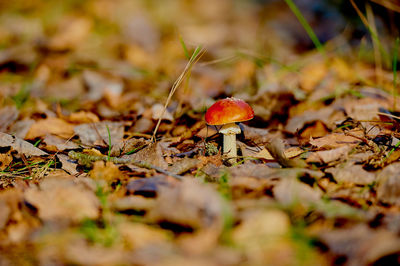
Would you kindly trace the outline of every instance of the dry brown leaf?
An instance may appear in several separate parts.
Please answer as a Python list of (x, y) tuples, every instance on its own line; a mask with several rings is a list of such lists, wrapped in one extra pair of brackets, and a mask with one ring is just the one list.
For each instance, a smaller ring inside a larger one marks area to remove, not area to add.
[(83, 77), (86, 84), (89, 88), (89, 92), (86, 96), (89, 100), (93, 101), (97, 101), (103, 98), (108, 90), (108, 94), (107, 98), (112, 107), (117, 108), (120, 102), (119, 98), (123, 90), (123, 84), (121, 81), (107, 78), (99, 73), (91, 71), (85, 70), (83, 73)]
[(363, 169), (362, 165), (349, 164), (345, 164), (345, 165), (338, 166), (334, 168), (329, 168), (325, 170), (327, 173), (331, 173), (332, 174), (334, 179), (339, 183), (348, 184), (365, 185), (372, 184), (376, 179), (376, 175)]
[(6, 152), (8, 153), (0, 153), (0, 171), (1, 171), (7, 168), (13, 160), (13, 158), (11, 154), (9, 153), (11, 152)]
[(396, 235), (388, 231), (380, 229), (372, 229), (364, 224), (360, 224), (351, 228), (347, 228), (331, 230), (319, 233), (319, 238), (325, 243), (326, 243), (332, 253), (337, 256), (346, 256), (347, 260), (347, 265), (371, 265), (379, 259), (388, 255), (400, 252), (400, 241)]
[(132, 180), (127, 184), (126, 189), (127, 190), (126, 194), (141, 195), (145, 197), (155, 197), (158, 193), (161, 187), (167, 186), (167, 187), (172, 185), (168, 181), (168, 180), (162, 177), (158, 176), (155, 177), (152, 177), (141, 179)]
[(288, 216), (284, 212), (277, 210), (265, 210), (261, 211), (257, 210), (255, 211), (250, 211), (244, 214), (242, 223), (234, 229), (232, 234), (233, 240), (237, 245), (248, 250), (264, 250), (269, 245), (274, 245), (276, 241), (285, 237), (290, 228), (290, 221)]
[(362, 130), (352, 130), (347, 133), (333, 133), (320, 138), (310, 140), (310, 144), (317, 147), (318, 148), (330, 149), (337, 148), (343, 146), (348, 146), (353, 147), (355, 146), (361, 142), (360, 138), (362, 138), (364, 134), (363, 134)]
[(121, 158), (125, 159), (129, 159), (146, 162), (159, 167), (166, 169), (168, 168), (168, 164), (165, 161), (163, 157), (162, 150), (159, 142), (156, 142), (158, 143), (148, 145), (146, 148), (142, 149), (136, 153), (129, 155), (125, 155)]
[[(81, 141), (84, 145), (93, 146), (97, 145), (104, 146), (111, 145), (115, 145), (118, 143), (122, 142), (123, 137), (124, 133), (124, 126), (123, 122), (119, 122), (101, 121), (103, 122), (92, 123), (88, 123), (79, 125), (74, 128), (76, 135), (78, 135)], [(111, 143), (109, 143), (109, 134), (111, 137)]]
[(75, 178), (70, 176), (68, 174), (48, 176), (45, 180), (40, 183), (39, 187), (30, 187), (24, 194), (24, 199), (38, 209), (38, 216), (45, 221), (64, 221), (79, 222), (86, 218), (95, 219), (99, 216), (99, 211), (100, 203), (94, 192), (81, 183), (81, 184), (75, 182)]
[(324, 136), (329, 133), (329, 131), (326, 126), (322, 121), (316, 121), (309, 125), (301, 131), (300, 136), (301, 138), (305, 139), (316, 138)]
[(30, 128), (25, 137), (27, 139), (34, 139), (40, 137), (44, 137), (49, 134), (52, 134), (68, 140), (70, 138), (74, 135), (74, 129), (72, 125), (61, 119), (53, 117), (48, 117), (48, 118), (40, 120), (34, 123)]
[(285, 128), (285, 130), (292, 133), (296, 133), (296, 131), (302, 129), (305, 124), (308, 123), (315, 121), (324, 121), (325, 125), (327, 120), (328, 121), (329, 121), (329, 117), (336, 111), (331, 107), (326, 107), (316, 111), (310, 110), (311, 111), (306, 111), (299, 115), (293, 116), (289, 119), (287, 124)]
[(91, 112), (83, 111), (78, 111), (80, 112), (71, 113), (68, 117), (68, 121), (72, 122), (73, 123), (92, 123), (99, 122), (99, 119), (97, 115)]
[(78, 172), (76, 169), (77, 165), (78, 165), (77, 163), (72, 161), (69, 156), (62, 154), (57, 154), (57, 157), (60, 162), (61, 162), (61, 168), (71, 175), (75, 176), (79, 173)]
[(59, 151), (63, 151), (69, 149), (78, 149), (80, 146), (70, 140), (66, 140), (57, 136), (49, 134), (44, 137), (43, 142), (46, 144), (45, 148), (46, 150), (55, 152)]
[(276, 168), (272, 168), (264, 164), (255, 164), (250, 162), (246, 162), (243, 164), (227, 168), (219, 168), (213, 172), (219, 173), (224, 170), (229, 172), (232, 177), (250, 177), (267, 179), (272, 178), (293, 178), (305, 175), (311, 176), (317, 179), (323, 177), (324, 173), (317, 171), (304, 168), (282, 168), (284, 169)]
[(14, 123), (8, 131), (11, 134), (19, 138), (24, 139), (25, 139), (26, 136), (28, 132), (31, 127), (35, 122), (35, 120), (31, 119), (22, 119), (24, 120), (20, 120)]
[(7, 128), (18, 118), (19, 114), (19, 113), (18, 109), (14, 106), (7, 106), (0, 109), (0, 132), (6, 132)]
[(209, 185), (201, 183), (197, 180), (193, 179), (184, 179), (182, 182), (173, 187), (162, 187), (156, 200), (156, 204), (154, 208), (150, 210), (146, 217), (151, 220), (157, 222), (167, 222), (193, 228), (194, 229), (211, 229), (216, 230), (215, 234), (220, 234), (223, 226), (223, 213), (227, 207), (218, 192), (216, 191)]
[[(267, 149), (263, 147), (260, 151), (258, 149), (254, 147), (250, 147), (245, 144), (238, 141), (237, 142), (238, 146), (241, 148), (242, 154), (245, 157), (250, 157), (268, 160), (274, 160), (274, 158)], [(304, 152), (301, 148), (297, 147), (290, 147), (284, 151), (284, 155), (288, 158), (292, 158), (296, 157)]]
[(377, 185), (377, 197), (379, 201), (390, 204), (400, 205), (400, 175), (398, 170), (400, 166), (399, 162), (390, 165), (386, 167), (378, 174), (377, 179), (378, 184)]
[(371, 98), (368, 97), (360, 99), (353, 100), (355, 99), (345, 101), (343, 106), (345, 110), (349, 117), (358, 120), (375, 120), (379, 118), (378, 113), (380, 108), (390, 109), (391, 107), (389, 101), (381, 99)]
[(119, 169), (114, 163), (110, 162), (96, 161), (98, 162), (94, 162), (93, 167), (93, 168), (90, 172), (90, 177), (98, 181), (102, 180), (108, 182), (106, 183), (110, 184), (113, 182), (123, 178), (123, 174), (122, 173)]
[(20, 154), (22, 154), (28, 157), (33, 156), (40, 156), (47, 155), (47, 153), (35, 147), (35, 146), (28, 142), (21, 139), (5, 133), (0, 132), (0, 147), (10, 147), (14, 150), (18, 152)]
[(245, 136), (245, 138), (251, 140), (256, 143), (264, 143), (268, 142), (271, 138), (272, 137), (268, 129), (257, 128), (248, 126), (242, 123), (243, 133)]
[(277, 201), (281, 204), (285, 205), (300, 204), (308, 204), (312, 203), (316, 204), (320, 200), (322, 195), (320, 190), (311, 187), (299, 181), (295, 178), (283, 178), (273, 189), (274, 196)]
[(168, 231), (162, 230), (145, 224), (137, 223), (125, 222), (118, 225), (118, 229), (121, 233), (121, 235), (124, 241), (128, 246), (129, 249), (135, 249), (142, 248), (148, 245), (155, 245), (166, 242), (171, 238), (170, 234), (168, 234)]
[(198, 166), (200, 162), (200, 160), (195, 158), (190, 158), (186, 157), (182, 159), (173, 163), (173, 165), (169, 166), (168, 170), (173, 173), (178, 174), (182, 174)]
[(342, 146), (334, 149), (321, 151), (314, 152), (310, 153), (310, 154), (306, 160), (306, 162), (311, 163), (311, 162), (316, 163), (328, 163), (339, 160), (339, 159), (343, 159), (347, 157), (348, 153), (351, 149), (352, 148), (346, 145), (347, 146)]

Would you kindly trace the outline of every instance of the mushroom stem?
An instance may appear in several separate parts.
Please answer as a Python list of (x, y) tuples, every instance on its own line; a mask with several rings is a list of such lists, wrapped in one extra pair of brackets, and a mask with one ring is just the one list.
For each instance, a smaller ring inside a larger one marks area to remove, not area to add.
[(228, 157), (229, 161), (231, 164), (236, 163), (237, 152), (236, 143), (236, 134), (224, 134), (223, 137), (223, 153)]
[(240, 134), (240, 127), (234, 123), (229, 123), (227, 124), (226, 124), (221, 128), (219, 132), (224, 135), (223, 136), (223, 151), (224, 155), (228, 158), (228, 163), (233, 164), (237, 162), (237, 157), (236, 138), (236, 134)]

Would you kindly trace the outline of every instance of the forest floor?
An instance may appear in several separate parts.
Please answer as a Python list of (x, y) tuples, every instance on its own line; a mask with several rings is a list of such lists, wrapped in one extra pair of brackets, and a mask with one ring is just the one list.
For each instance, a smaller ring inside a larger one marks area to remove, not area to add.
[[(386, 265), (400, 263), (400, 132), (400, 99), (396, 90), (398, 42), (382, 36), (372, 42), (367, 33), (356, 45), (341, 32), (314, 50), (306, 32), (284, 1), (265, 6), (247, 1), (126, 1), (33, 1), (0, 1), (0, 176), (0, 265), (333, 265)], [(215, 100), (233, 97), (246, 101), (254, 110), (254, 119), (240, 123), (242, 133), (237, 136), (238, 158), (231, 166), (222, 151), (222, 139), (217, 126), (207, 126), (203, 115)], [(331, 25), (318, 24), (314, 29), (330, 31)]]

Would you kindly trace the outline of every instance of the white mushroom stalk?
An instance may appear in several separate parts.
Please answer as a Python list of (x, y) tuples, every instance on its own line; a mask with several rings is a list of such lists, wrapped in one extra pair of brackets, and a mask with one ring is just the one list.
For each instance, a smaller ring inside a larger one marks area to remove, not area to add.
[(229, 164), (233, 164), (237, 162), (237, 157), (236, 138), (236, 134), (240, 134), (241, 131), (239, 126), (234, 123), (228, 123), (223, 126), (219, 131), (219, 133), (223, 134), (223, 153), (228, 159)]

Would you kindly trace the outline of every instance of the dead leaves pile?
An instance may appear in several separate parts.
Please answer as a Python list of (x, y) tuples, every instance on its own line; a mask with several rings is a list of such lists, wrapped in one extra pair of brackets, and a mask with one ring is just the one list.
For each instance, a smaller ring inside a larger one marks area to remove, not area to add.
[[(271, 34), (271, 55), (262, 55), (244, 50), (236, 54), (237, 46), (255, 50), (266, 45), (251, 34), (258, 23), (253, 9), (232, 9), (227, 1), (174, 1), (178, 16), (166, 15), (165, 7), (136, 1), (118, 0), (118, 4), (108, 1), (85, 1), (77, 7), (65, 0), (63, 14), (57, 14), (53, 3), (27, 7), (42, 14), (46, 19), (10, 12), (0, 18), (0, 36), (3, 41), (0, 57), (0, 264), (9, 265), (266, 265), (307, 265), (392, 263), (399, 259), (400, 208), (399, 145), (399, 98), (393, 94), (393, 78), (389, 71), (378, 77), (374, 67), (360, 60), (336, 56), (331, 52), (325, 56), (312, 52), (300, 55), (285, 46), (280, 34)], [(256, 118), (241, 125), (243, 133), (238, 136), (240, 163), (227, 168), (221, 154), (222, 138), (214, 127), (207, 127), (203, 118), (205, 107), (226, 96), (242, 98), (254, 108)], [(189, 45), (205, 38), (208, 51), (203, 60), (193, 67), (189, 81), (180, 88), (165, 113), (162, 109), (170, 87), (187, 60), (172, 26), (177, 25)], [(149, 140), (161, 114), (162, 120), (155, 144)], [(274, 52), (287, 55), (290, 60), (274, 60)], [(272, 30), (274, 22), (263, 19), (264, 26)], [(206, 8), (212, 5), (218, 12)], [(78, 159), (70, 154), (81, 154)]]

